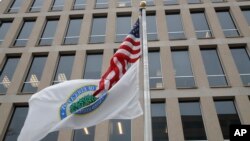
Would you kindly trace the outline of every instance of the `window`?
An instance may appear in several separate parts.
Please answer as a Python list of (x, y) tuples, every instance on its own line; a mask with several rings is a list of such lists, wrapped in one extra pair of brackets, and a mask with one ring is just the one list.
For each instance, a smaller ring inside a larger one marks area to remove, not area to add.
[(12, 83), (11, 81), (14, 73), (16, 69), (18, 63), (20, 59), (19, 57), (7, 57), (7, 59), (3, 67), (0, 71), (0, 94), (5, 94), (8, 88), (11, 84)]
[(229, 126), (235, 124), (241, 124), (240, 120), (237, 113), (234, 103), (232, 100), (226, 100), (222, 101), (215, 101), (215, 105), (219, 121), (223, 135), (224, 139), (229, 139)]
[(56, 72), (56, 75), (55, 73), (53, 84), (55, 84), (68, 80), (70, 80), (71, 73), (74, 60), (74, 55), (61, 55), (59, 61)]
[(28, 112), (28, 107), (15, 107), (13, 112), (12, 117), (6, 132), (5, 134), (4, 141), (13, 141), (17, 140), (17, 136), (18, 137), (23, 126)]
[(22, 47), (26, 46), (28, 39), (33, 28), (35, 21), (24, 21), (24, 22), (20, 31), (19, 32), (19, 33), (14, 43), (14, 46), (18, 47)]
[(241, 47), (243, 48), (232, 48), (230, 49), (236, 65), (239, 73), (240, 73), (241, 78), (244, 85), (250, 85), (250, 58), (248, 53), (246, 49), (247, 48)]
[(131, 16), (129, 15), (123, 15), (121, 16), (117, 16), (116, 27), (116, 42), (122, 42), (124, 39), (128, 34), (128, 33), (131, 29)]
[(118, 0), (117, 5), (117, 7), (130, 7), (131, 5), (131, 0)]
[(94, 17), (92, 22), (92, 26), (91, 35), (89, 39), (89, 43), (104, 43), (105, 39), (106, 27), (106, 22), (107, 18), (105, 17)]
[(153, 141), (168, 141), (168, 136), (167, 121), (166, 116), (165, 103), (151, 103), (151, 107), (152, 123), (152, 131)]
[(220, 23), (221, 26), (224, 33), (225, 37), (238, 37), (240, 35), (238, 29), (237, 29), (232, 17), (230, 13), (228, 12), (230, 11), (217, 11), (217, 15), (219, 19)]
[(146, 0), (147, 7), (148, 6), (154, 6), (154, 0)]
[(118, 120), (112, 119), (111, 121), (110, 119), (109, 132), (110, 132), (109, 137), (109, 141), (131, 141), (131, 120)]
[(51, 45), (53, 41), (54, 35), (56, 31), (58, 20), (47, 20), (47, 22), (45, 26), (39, 42), (39, 45), (42, 46), (47, 46)]
[(77, 44), (78, 42), (79, 37), (80, 33), (81, 26), (82, 20), (82, 18), (79, 18), (75, 19), (73, 18), (69, 20), (68, 29), (66, 34), (64, 38), (64, 44), (66, 45), (70, 45)]
[(183, 28), (182, 21), (180, 13), (170, 13), (166, 15), (167, 25), (169, 38), (170, 40), (181, 39), (185, 39), (185, 36)]
[(147, 21), (147, 38), (149, 41), (153, 41), (158, 39), (157, 35), (157, 31), (156, 20), (155, 14), (147, 14), (146, 23)]
[(5, 36), (7, 33), (12, 23), (11, 21), (0, 21), (0, 46), (1, 44), (4, 40)]
[(103, 55), (101, 54), (87, 54), (85, 66), (85, 69), (83, 78), (86, 79), (99, 79), (101, 76), (101, 71), (102, 65)]
[(195, 87), (195, 83), (193, 74), (189, 57), (188, 51), (186, 50), (172, 50), (172, 58), (175, 71), (175, 75), (176, 85), (177, 88), (191, 88)]
[(91, 127), (86, 128), (75, 130), (74, 131), (74, 137), (73, 141), (83, 141), (81, 140), (88, 141), (92, 141), (94, 140), (95, 132), (95, 126), (93, 126)]
[(43, 72), (43, 68), (44, 68), (46, 62), (47, 56), (36, 56), (34, 57), (29, 70), (27, 75), (22, 89), (22, 93), (34, 93), (36, 92), (40, 82), (41, 77)]
[(203, 61), (207, 75), (210, 87), (215, 87), (226, 86), (228, 85), (227, 82), (223, 69), (221, 65), (221, 63), (217, 53), (216, 49), (205, 49), (200, 51), (202, 55)]
[(250, 10), (248, 9), (243, 9), (242, 11), (247, 21), (249, 26), (250, 26)]
[(177, 5), (178, 4), (178, 0), (163, 0), (165, 6), (166, 5)]
[(212, 33), (209, 27), (206, 17), (204, 12), (198, 12), (194, 13), (191, 13), (192, 19), (194, 25), (195, 31), (197, 38), (210, 38), (212, 37)]
[(23, 3), (23, 0), (12, 0), (12, 3), (8, 11), (10, 13), (17, 13), (18, 12), (20, 8), (22, 3)]
[(86, 5), (86, 0), (76, 0), (74, 1), (73, 10), (81, 10), (85, 9), (85, 8), (87, 4)]
[[(28, 113), (28, 107), (15, 107), (14, 112), (11, 119), (10, 123), (6, 132), (5, 135), (4, 141), (16, 141), (24, 124), (26, 117)], [(48, 134), (45, 138), (40, 141), (53, 141), (57, 140), (58, 134), (58, 132), (54, 132), (49, 134)]]
[(212, 0), (213, 3), (224, 2), (226, 2), (226, 0)]
[(190, 4), (194, 4), (201, 3), (201, 0), (188, 0), (189, 5)]
[(180, 102), (180, 110), (182, 122), (183, 129), (184, 135), (185, 140), (205, 140), (207, 139), (204, 126), (201, 112), (200, 107), (200, 103), (195, 101), (193, 102)]
[(99, 8), (97, 9), (102, 8), (108, 8), (108, 0), (96, 0), (96, 3), (95, 8)]
[(33, 3), (31, 7), (30, 8), (30, 12), (40, 12), (41, 9), (43, 4), (44, 0), (33, 0)]
[(52, 8), (51, 6), (51, 11), (62, 11), (64, 7), (64, 0), (54, 0), (53, 3)]
[(149, 61), (149, 71), (150, 87), (151, 89), (158, 88), (163, 88), (163, 84), (161, 66), (160, 55), (159, 51), (150, 51), (148, 55)]

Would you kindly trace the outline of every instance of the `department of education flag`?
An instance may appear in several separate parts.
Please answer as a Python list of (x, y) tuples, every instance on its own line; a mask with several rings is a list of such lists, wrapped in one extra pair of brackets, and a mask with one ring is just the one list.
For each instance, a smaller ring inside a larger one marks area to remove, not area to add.
[[(140, 93), (139, 88), (139, 60), (141, 53), (139, 34), (139, 22), (138, 20), (130, 33), (126, 38), (110, 61), (110, 66), (107, 71), (102, 77), (101, 80), (73, 80), (67, 81), (48, 87), (33, 95), (29, 101), (29, 111), (23, 127), (17, 141), (35, 141), (40, 140), (48, 134), (48, 133), (62, 129), (68, 128), (73, 129), (79, 129), (92, 126), (109, 119), (133, 119), (143, 114), (139, 100)], [(133, 65), (126, 71), (127, 63), (133, 63)]]

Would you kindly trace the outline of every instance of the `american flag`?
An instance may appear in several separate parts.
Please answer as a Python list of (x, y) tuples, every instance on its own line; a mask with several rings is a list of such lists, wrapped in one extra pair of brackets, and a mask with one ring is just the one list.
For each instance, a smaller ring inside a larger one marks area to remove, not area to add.
[(110, 61), (110, 65), (106, 72), (102, 76), (99, 83), (99, 88), (95, 92), (93, 95), (93, 96), (97, 96), (97, 95), (104, 90), (108, 90), (115, 84), (119, 81), (122, 76), (126, 73), (127, 69), (128, 63), (133, 63), (137, 61), (140, 57), (142, 52), (141, 49), (140, 41), (139, 24), (139, 20), (137, 20), (137, 21), (134, 25), (132, 30), (130, 32), (126, 37), (122, 43), (119, 47), (119, 48), (113, 56)]

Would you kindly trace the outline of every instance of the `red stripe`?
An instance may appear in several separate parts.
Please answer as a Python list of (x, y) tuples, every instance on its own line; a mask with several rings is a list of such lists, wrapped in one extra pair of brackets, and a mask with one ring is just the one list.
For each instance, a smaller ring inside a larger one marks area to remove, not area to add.
[(127, 37), (123, 40), (129, 42), (134, 46), (139, 46), (140, 45), (140, 41), (136, 41), (133, 39), (129, 37)]

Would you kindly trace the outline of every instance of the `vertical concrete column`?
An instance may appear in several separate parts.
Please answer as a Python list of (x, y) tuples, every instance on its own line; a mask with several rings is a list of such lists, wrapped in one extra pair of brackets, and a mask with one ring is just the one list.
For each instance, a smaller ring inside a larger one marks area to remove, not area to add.
[(84, 69), (86, 57), (86, 51), (77, 51), (75, 57), (73, 66), (72, 70), (71, 79), (81, 79), (83, 76)]
[(110, 65), (110, 60), (114, 53), (114, 50), (112, 49), (105, 49), (103, 53), (103, 57), (102, 70), (102, 74), (104, 74)]
[(95, 130), (95, 134), (94, 141), (108, 141), (109, 129), (109, 121), (105, 121), (101, 123), (96, 126)]
[(13, 104), (11, 103), (2, 103), (0, 107), (0, 113), (1, 111), (0, 117), (1, 121), (0, 119), (0, 140), (3, 140), (5, 134), (8, 127), (8, 125), (10, 121), (12, 112), (13, 112)]
[(240, 76), (235, 65), (234, 64), (233, 55), (232, 57), (231, 52), (228, 46), (229, 45), (218, 45), (218, 54), (220, 58), (222, 66), (224, 69), (224, 71), (227, 77), (228, 82), (229, 80), (229, 85), (234, 86), (242, 86), (242, 82), (241, 81)]
[(60, 130), (58, 136), (58, 140), (56, 141), (71, 141), (71, 140), (73, 136), (73, 131), (75, 130), (67, 129), (62, 129), (64, 130)]
[(116, 30), (115, 26), (116, 28), (116, 13), (114, 12), (109, 12), (107, 16), (106, 31), (105, 42), (108, 43), (113, 43), (115, 40), (115, 36)]
[(224, 34), (221, 28), (219, 20), (215, 11), (214, 7), (210, 6), (209, 7), (205, 7), (205, 11), (208, 23), (210, 26), (210, 30), (211, 28), (214, 37), (218, 39), (221, 38), (225, 38), (224, 35)]
[(241, 34), (242, 35), (248, 37), (250, 36), (250, 32), (247, 21), (246, 20), (239, 6), (232, 6), (230, 7), (231, 11), (231, 14), (234, 19), (235, 19), (235, 23), (237, 27), (237, 28)]
[(88, 44), (90, 33), (91, 35), (92, 20), (92, 14), (88, 12), (89, 13), (85, 13), (83, 19), (83, 21), (81, 27), (81, 31), (79, 37), (80, 35), (79, 39), (79, 43), (80, 45), (84, 44)]
[(5, 58), (6, 58), (5, 54), (1, 53), (0, 56), (0, 69), (2, 72), (5, 62)]
[[(156, 22), (157, 26), (158, 38), (160, 40), (168, 40), (169, 38), (167, 28), (166, 18), (165, 17), (166, 17), (165, 12), (165, 10), (161, 9), (157, 9), (156, 12)], [(162, 17), (164, 17), (164, 18), (163, 20)]]
[(242, 124), (250, 124), (250, 114), (249, 110), (250, 104), (249, 96), (248, 98), (249, 93), (247, 93), (243, 95), (239, 95), (235, 96), (235, 105)]
[(176, 87), (175, 82), (175, 74), (173, 65), (172, 61), (171, 50), (169, 46), (165, 46), (167, 47), (161, 47), (160, 49), (160, 53), (161, 59), (160, 57), (162, 64), (161, 62), (162, 72), (163, 80), (164, 84), (164, 88), (173, 89), (177, 88)]
[(63, 43), (63, 39), (67, 30), (67, 28), (66, 30), (69, 18), (69, 15), (65, 14), (66, 15), (62, 15), (61, 14), (60, 19), (57, 26), (56, 33), (55, 33), (53, 41), (52, 46), (59, 46)]
[(3, 41), (1, 46), (5, 48), (12, 47), (13, 45), (13, 43), (17, 35), (19, 30), (21, 27), (23, 20), (23, 18), (21, 17), (16, 17), (12, 23), (11, 27), (10, 27), (8, 32), (5, 37), (4, 41)]
[(95, 6), (96, 0), (86, 0), (87, 5), (86, 10), (92, 10)]
[(116, 1), (118, 0), (108, 0), (108, 2), (109, 6), (108, 4), (109, 9), (113, 9), (116, 8)]
[(19, 91), (20, 93), (20, 89), (23, 85), (24, 80), (26, 76), (27, 72), (29, 69), (29, 65), (31, 64), (32, 58), (32, 53), (28, 52), (24, 53), (23, 53), (19, 62), (16, 68), (16, 70), (13, 76), (12, 81), (16, 83), (12, 83), (8, 89), (7, 92), (8, 95), (16, 95)]
[(41, 10), (41, 12), (46, 12), (50, 11), (51, 5), (52, 5), (54, 0), (44, 0), (44, 2), (43, 6)]
[(212, 97), (201, 97), (200, 100), (201, 111), (203, 120), (206, 133), (208, 141), (220, 141), (224, 140), (223, 137), (222, 132), (220, 126), (219, 120), (218, 119), (215, 107)]
[(10, 5), (12, 1), (8, 0), (2, 0), (0, 6), (0, 14), (4, 14), (8, 9), (5, 8), (9, 8)]
[(53, 81), (53, 77), (55, 73), (54, 73), (56, 68), (59, 56), (59, 53), (57, 52), (50, 52), (47, 58), (43, 71), (41, 78), (40, 83), (38, 87), (38, 91), (41, 90), (46, 87), (51, 85), (51, 81)]
[(29, 11), (29, 7), (30, 7), (33, 1), (34, 0), (24, 0), (22, 4), (21, 5), (19, 12), (20, 13), (24, 13), (28, 11)]
[(207, 78), (206, 71), (204, 66), (202, 57), (199, 46), (197, 45), (192, 45), (194, 46), (190, 46), (189, 49), (190, 57), (190, 61), (192, 65), (192, 69), (195, 77), (196, 85), (198, 87), (209, 87), (209, 84)]
[(64, 3), (64, 11), (71, 11), (72, 8), (74, 3), (74, 0), (65, 0)]
[(46, 17), (44, 16), (39, 16), (36, 20), (35, 25), (34, 25), (31, 33), (29, 37), (29, 39), (27, 43), (27, 46), (30, 47), (34, 47), (39, 43), (40, 37), (43, 31), (43, 26), (44, 26), (46, 21)]
[(178, 98), (167, 98), (166, 101), (166, 105), (167, 121), (167, 125), (169, 140), (176, 141), (184, 141), (184, 137), (182, 124), (180, 110), (179, 105)]
[[(141, 116), (131, 120), (132, 127), (131, 125), (132, 129), (131, 131), (132, 133), (132, 141), (144, 141), (144, 129), (143, 131), (144, 127), (144, 115)], [(141, 98), (141, 104), (143, 100)], [(141, 106), (143, 106), (142, 103)]]
[(184, 29), (186, 38), (188, 39), (192, 39), (196, 38), (195, 32), (194, 32), (195, 30), (193, 26), (192, 20), (190, 12), (188, 8), (184, 8), (183, 10), (182, 8), (180, 14), (182, 18), (182, 22), (183, 22), (182, 24)]

